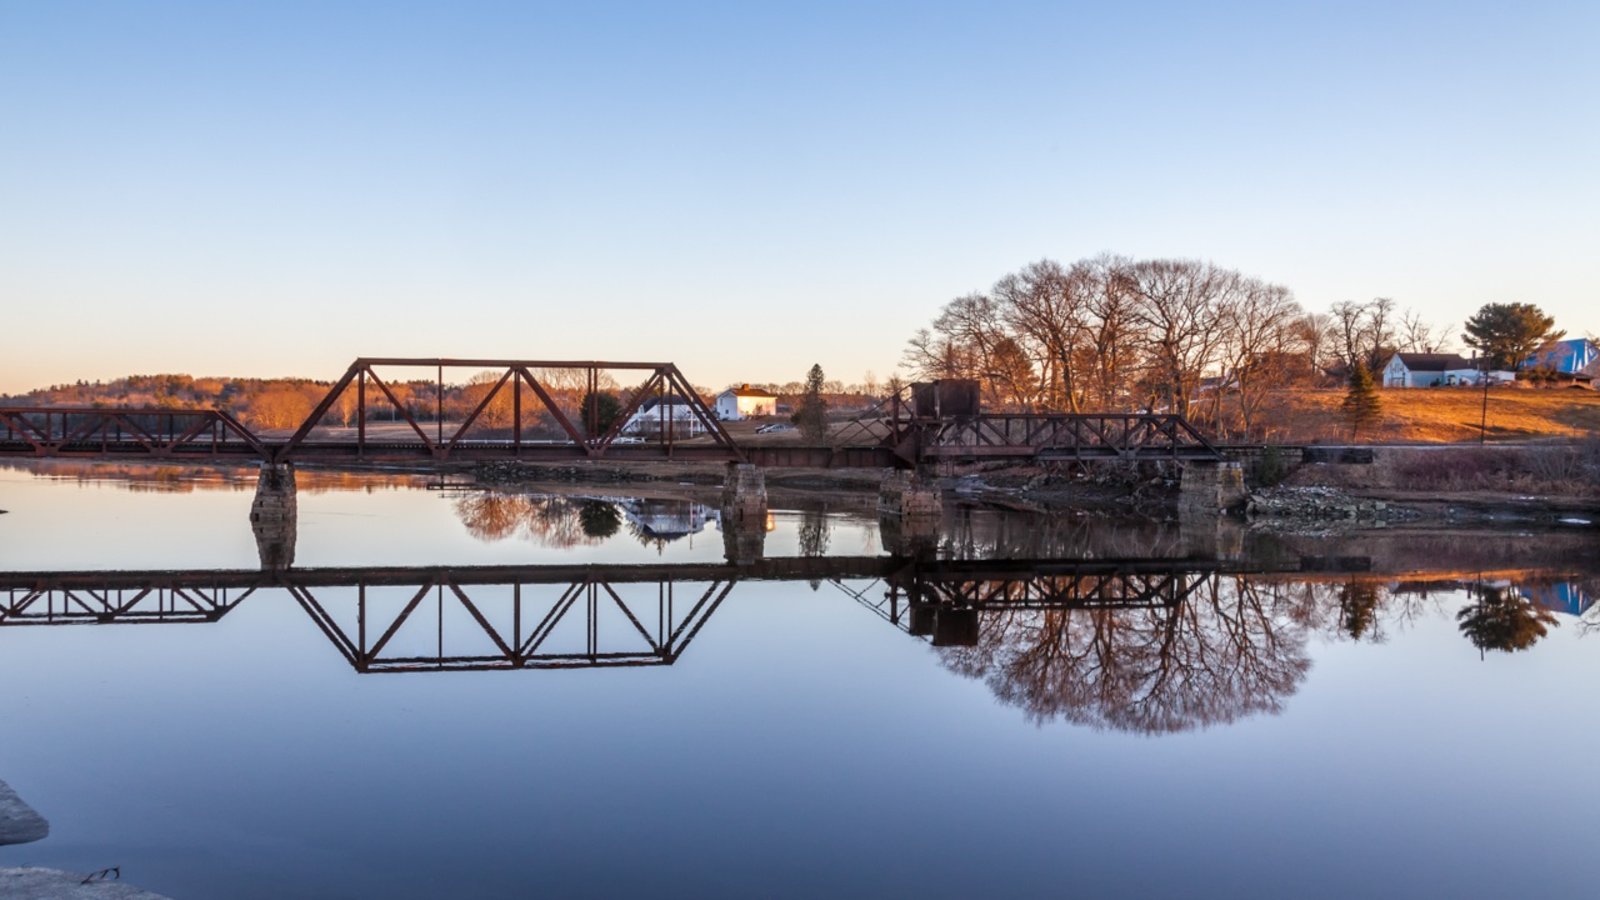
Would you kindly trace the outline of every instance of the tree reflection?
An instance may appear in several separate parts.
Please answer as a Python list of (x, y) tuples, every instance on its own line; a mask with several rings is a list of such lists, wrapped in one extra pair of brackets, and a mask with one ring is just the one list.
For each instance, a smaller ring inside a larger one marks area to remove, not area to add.
[(985, 680), (998, 699), (1022, 708), (1036, 724), (1056, 720), (1148, 734), (1174, 733), (1226, 723), (1257, 713), (1277, 713), (1308, 672), (1306, 599), (1281, 585), (1254, 583), (1243, 578), (1209, 576), (1184, 601), (1174, 606), (1142, 609), (1057, 610), (1010, 612), (984, 616), (974, 648), (942, 648), (943, 662), (954, 671)]
[(612, 537), (620, 530), (622, 516), (614, 504), (598, 500), (585, 500), (580, 503), (579, 510), (580, 525), (584, 534), (591, 538), (602, 540)]
[(609, 535), (600, 533), (602, 513), (590, 512), (588, 522), (584, 518), (585, 503), (595, 502), (557, 496), (534, 496), (487, 491), (461, 496), (454, 503), (456, 513), (470, 535), (482, 541), (497, 541), (520, 537), (545, 546), (559, 549), (599, 543)]
[(1528, 649), (1548, 633), (1549, 627), (1558, 627), (1559, 623), (1551, 612), (1505, 588), (1483, 586), (1478, 589), (1478, 600), (1457, 612), (1458, 628), (1482, 653), (1492, 650), (1511, 652)]
[[(806, 510), (802, 514), (797, 536), (800, 555), (804, 557), (820, 557), (826, 554), (831, 539), (831, 527), (824, 510)], [(807, 582), (813, 591), (819, 590), (822, 582), (818, 579), (812, 579)]]
[(1373, 632), (1379, 601), (1378, 587), (1374, 584), (1366, 582), (1350, 582), (1341, 587), (1339, 598), (1339, 624), (1342, 631), (1354, 640), (1360, 640), (1363, 636)]

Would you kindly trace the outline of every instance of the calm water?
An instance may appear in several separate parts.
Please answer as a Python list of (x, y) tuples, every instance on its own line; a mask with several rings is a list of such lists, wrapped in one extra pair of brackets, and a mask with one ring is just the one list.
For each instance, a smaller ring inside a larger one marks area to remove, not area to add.
[[(303, 475), (292, 567), (274, 573), (248, 521), (252, 481), (220, 473), (0, 470), (0, 752), (0, 776), (53, 824), (47, 840), (0, 848), (0, 864), (91, 870), (120, 865), (125, 880), (176, 897), (705, 896), (1592, 897), (1591, 839), (1600, 820), (1600, 780), (1592, 776), (1600, 616), (1590, 605), (1600, 567), (1594, 534), (1395, 533), (1346, 538), (1266, 538), (1218, 530), (952, 512), (939, 536), (906, 535), (850, 512), (778, 510), (732, 579), (715, 511), (683, 500), (516, 496), (430, 489), (427, 481)], [(180, 588), (129, 604), (141, 587)]]

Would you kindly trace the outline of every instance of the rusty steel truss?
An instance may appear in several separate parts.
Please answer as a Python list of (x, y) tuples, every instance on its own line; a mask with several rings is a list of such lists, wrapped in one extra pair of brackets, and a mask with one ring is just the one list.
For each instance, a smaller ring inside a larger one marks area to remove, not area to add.
[(216, 622), (257, 590), (257, 586), (237, 584), (233, 579), (214, 579), (201, 574), (188, 578), (173, 579), (169, 573), (139, 573), (131, 577), (104, 579), (95, 577), (15, 581), (0, 587), (0, 625), (11, 626), (89, 624), (164, 624)]
[[(677, 661), (739, 581), (832, 581), (900, 630), (947, 645), (970, 641), (981, 616), (1016, 610), (1130, 609), (1180, 606), (1206, 577), (1231, 565), (1195, 560), (941, 562), (928, 563), (893, 557), (768, 558), (749, 565), (714, 564), (316, 568), (267, 570), (0, 572), (0, 627), (216, 622), (251, 596), (280, 589), (290, 595), (352, 668), (361, 673), (671, 665)], [(865, 590), (845, 586), (863, 579), (872, 582)]]
[(1175, 608), (1183, 604), (1208, 577), (1231, 567), (1208, 561), (1151, 559), (1116, 561), (1053, 561), (938, 562), (899, 569), (865, 590), (854, 589), (835, 579), (835, 585), (888, 623), (912, 636), (930, 639), (935, 646), (970, 646), (977, 638), (980, 616), (1005, 612), (1156, 609)]
[[(743, 462), (741, 451), (677, 367), (671, 363), (457, 359), (363, 358), (354, 361), (288, 441), (272, 448), (270, 462), (288, 462), (311, 458), (322, 460), (435, 461), (514, 458), (567, 459), (686, 457)], [(620, 411), (602, 428), (598, 402), (581, 402), (574, 417), (556, 398), (556, 390), (535, 373), (552, 370), (580, 374), (585, 398), (597, 396), (603, 388), (603, 374), (615, 371), (642, 374), (643, 382), (629, 390)], [(436, 374), (435, 410), (430, 430), (375, 370), (379, 367), (432, 368)], [(490, 372), (495, 379), (473, 409), (446, 430), (443, 402), (444, 374), (446, 369)], [(348, 391), (355, 391), (355, 435), (340, 440), (312, 439), (312, 433)], [(368, 434), (373, 403), (380, 395), (392, 412), (408, 425), (415, 440), (375, 439)], [(635, 444), (618, 442), (624, 425), (652, 398), (659, 417), (657, 440)], [(468, 437), (492, 404), (510, 402), (510, 435), (492, 439)], [(556, 440), (534, 441), (524, 438), (525, 424), (535, 416), (549, 416), (561, 433)], [(705, 440), (681, 440), (673, 407), (681, 406), (704, 432)]]
[(1174, 414), (1069, 413), (989, 413), (963, 416), (928, 418), (911, 415), (899, 406), (881, 424), (888, 434), (883, 442), (901, 458), (913, 463), (1010, 461), (1135, 462), (1221, 461), (1223, 453), (1182, 416)]
[[(676, 661), (733, 587), (733, 580), (689, 585), (668, 579), (628, 589), (604, 580), (587, 578), (564, 584), (512, 582), (487, 596), (443, 573), (420, 585), (398, 611), (371, 603), (368, 586), (319, 598), (304, 586), (290, 585), (288, 591), (356, 671), (363, 673), (419, 671), (466, 671), (543, 668), (581, 668), (670, 665)], [(403, 645), (394, 641), (409, 626), (411, 632), (438, 639)]]
[[(979, 413), (975, 404), (904, 402), (899, 394), (824, 445), (738, 445), (674, 363), (380, 357), (356, 359), (288, 437), (267, 437), (220, 410), (35, 407), (0, 407), (0, 456), (189, 459), (241, 458), (268, 462), (436, 464), (496, 460), (561, 461), (574, 460), (747, 462), (766, 467), (822, 467), (903, 468), (942, 463), (1074, 461), (1183, 462), (1221, 460), (1223, 454), (1179, 414)], [(446, 372), (474, 370), (470, 409), (446, 408), (445, 394), (464, 387), (446, 382)], [(427, 370), (434, 377), (402, 386), (377, 369)], [(610, 390), (622, 408), (603, 422), (597, 396)], [(610, 383), (611, 372), (640, 378), (636, 385)], [(623, 434), (630, 421), (644, 436)], [(552, 383), (550, 373), (561, 373), (564, 388)], [(388, 424), (380, 426), (374, 414), (387, 414)]]
[(266, 459), (272, 451), (230, 413), (213, 409), (58, 407), (7, 407), (0, 407), (0, 454), (44, 457), (192, 459), (210, 461), (227, 458)]

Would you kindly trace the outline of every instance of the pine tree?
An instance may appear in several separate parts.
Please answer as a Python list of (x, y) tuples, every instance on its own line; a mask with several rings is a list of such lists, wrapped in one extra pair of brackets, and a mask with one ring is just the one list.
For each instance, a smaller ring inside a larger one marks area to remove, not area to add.
[(1378, 394), (1370, 371), (1366, 365), (1358, 362), (1353, 366), (1347, 393), (1342, 403), (1342, 412), (1352, 431), (1353, 439), (1363, 427), (1375, 424), (1381, 416), (1381, 399)]
[(804, 392), (792, 419), (806, 440), (815, 443), (819, 443), (826, 437), (826, 402), (821, 395), (824, 379), (823, 371), (819, 364), (814, 364), (809, 371)]

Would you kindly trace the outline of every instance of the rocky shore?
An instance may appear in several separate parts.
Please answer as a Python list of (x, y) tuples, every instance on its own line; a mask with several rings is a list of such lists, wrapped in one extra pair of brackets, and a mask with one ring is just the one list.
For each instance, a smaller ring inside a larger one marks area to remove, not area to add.
[(1323, 486), (1267, 488), (1251, 494), (1246, 507), (1246, 517), (1256, 520), (1332, 521), (1373, 525), (1417, 521), (1423, 517), (1420, 511), (1410, 507), (1393, 505), (1386, 501), (1355, 496), (1337, 488)]

